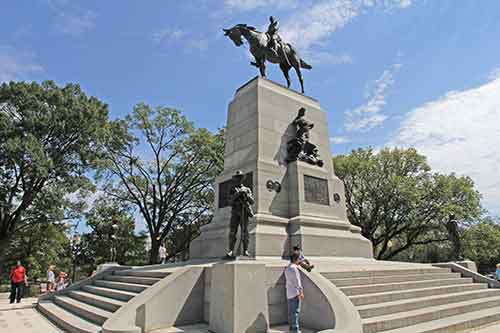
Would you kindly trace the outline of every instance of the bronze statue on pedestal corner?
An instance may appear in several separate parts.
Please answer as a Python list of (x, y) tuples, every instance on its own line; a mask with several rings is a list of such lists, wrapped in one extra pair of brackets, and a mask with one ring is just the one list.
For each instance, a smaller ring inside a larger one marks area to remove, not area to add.
[(295, 137), (287, 142), (287, 155), (286, 162), (289, 163), (298, 160), (322, 167), (324, 163), (320, 158), (318, 148), (310, 142), (310, 130), (314, 127), (313, 123), (305, 118), (306, 109), (302, 107), (299, 109), (297, 117), (293, 120), (292, 124), (296, 127)]
[(448, 233), (448, 238), (452, 244), (452, 260), (457, 261), (463, 260), (461, 255), (462, 249), (461, 239), (458, 222), (454, 214), (450, 214), (447, 221), (446, 226)]
[(231, 202), (231, 214), (229, 238), (229, 250), (227, 253), (226, 258), (235, 258), (234, 249), (237, 240), (236, 237), (238, 229), (240, 227), (241, 240), (243, 247), (243, 255), (246, 256), (250, 255), (248, 251), (249, 240), (248, 225), (250, 217), (253, 217), (253, 212), (251, 206), (254, 202), (253, 194), (251, 189), (243, 185), (244, 175), (241, 171), (238, 170), (233, 177), (235, 184), (234, 188), (231, 191), (230, 204)]

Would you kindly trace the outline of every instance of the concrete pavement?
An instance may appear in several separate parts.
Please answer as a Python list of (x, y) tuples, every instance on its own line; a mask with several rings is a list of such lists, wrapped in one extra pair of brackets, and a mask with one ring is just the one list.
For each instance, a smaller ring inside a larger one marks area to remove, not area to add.
[(9, 304), (8, 293), (0, 293), (0, 332), (33, 333), (58, 333), (63, 332), (58, 329), (35, 309), (37, 298), (28, 298), (24, 299), (19, 303)]
[[(63, 332), (60, 330), (44, 317), (35, 309), (36, 302), (37, 298), (29, 298), (23, 299), (21, 303), (17, 304), (9, 304), (8, 293), (0, 293), (0, 332), (33, 333), (59, 333)], [(206, 324), (201, 324), (178, 328), (162, 329), (151, 331), (155, 333), (179, 333), (183, 332), (196, 333), (203, 333), (208, 332)], [(500, 323), (477, 329), (467, 331), (467, 333), (500, 333)], [(288, 331), (286, 326), (274, 327), (269, 333), (279, 333)]]
[(500, 333), (500, 324), (496, 323), (498, 324), (496, 324), (478, 329), (467, 331), (467, 333)]

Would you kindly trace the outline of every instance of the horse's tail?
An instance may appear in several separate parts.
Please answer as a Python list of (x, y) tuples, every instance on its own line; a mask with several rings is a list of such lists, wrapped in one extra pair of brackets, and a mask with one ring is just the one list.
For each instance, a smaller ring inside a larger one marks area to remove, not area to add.
[(302, 59), (300, 59), (300, 67), (306, 69), (310, 70), (311, 68), (312, 70), (312, 66), (307, 63)]

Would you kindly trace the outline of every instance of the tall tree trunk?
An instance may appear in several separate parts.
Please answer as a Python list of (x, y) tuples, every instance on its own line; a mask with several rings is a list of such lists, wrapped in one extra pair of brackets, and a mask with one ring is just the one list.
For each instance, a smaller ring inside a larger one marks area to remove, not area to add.
[(159, 251), (160, 242), (159, 239), (158, 241), (156, 236), (152, 237), (151, 238), (151, 249), (150, 253), (149, 264), (154, 264), (158, 263)]

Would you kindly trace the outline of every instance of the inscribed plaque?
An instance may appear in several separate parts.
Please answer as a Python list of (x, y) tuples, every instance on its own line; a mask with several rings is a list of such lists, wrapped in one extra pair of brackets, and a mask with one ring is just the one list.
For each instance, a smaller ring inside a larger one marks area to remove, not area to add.
[(329, 205), (329, 197), (328, 184), (328, 180), (312, 176), (304, 175), (304, 181), (305, 201), (308, 202), (324, 205)]

